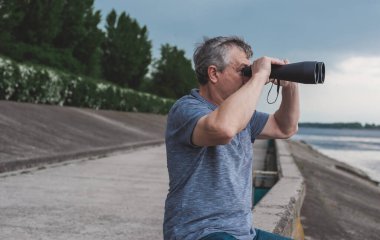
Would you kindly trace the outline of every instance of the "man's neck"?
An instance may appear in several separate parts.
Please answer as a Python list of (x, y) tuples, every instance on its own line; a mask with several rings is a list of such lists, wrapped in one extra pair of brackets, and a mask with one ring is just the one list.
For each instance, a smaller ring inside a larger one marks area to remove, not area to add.
[(209, 85), (211, 84), (207, 84), (205, 85), (201, 85), (199, 89), (199, 94), (208, 101), (217, 106), (218, 106), (224, 101), (220, 94), (214, 89), (213, 90), (210, 88), (214, 87)]

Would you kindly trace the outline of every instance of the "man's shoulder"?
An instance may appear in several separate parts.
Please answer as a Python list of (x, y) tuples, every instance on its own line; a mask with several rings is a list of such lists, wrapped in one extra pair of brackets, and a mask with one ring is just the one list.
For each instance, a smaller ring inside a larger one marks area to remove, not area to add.
[(172, 107), (169, 113), (169, 115), (179, 111), (182, 110), (190, 110), (191, 108), (198, 107), (202, 108), (203, 107), (207, 107), (207, 105), (199, 99), (194, 96), (190, 94), (186, 95), (177, 100)]
[(188, 95), (185, 95), (180, 98), (176, 101), (174, 105), (179, 105), (191, 103), (194, 104), (200, 104), (201, 102), (200, 100), (191, 94), (186, 94)]
[(168, 116), (168, 124), (180, 124), (194, 120), (198, 119), (202, 116), (206, 115), (212, 111), (212, 110), (208, 104), (195, 96), (191, 94), (182, 97), (176, 101), (170, 110)]

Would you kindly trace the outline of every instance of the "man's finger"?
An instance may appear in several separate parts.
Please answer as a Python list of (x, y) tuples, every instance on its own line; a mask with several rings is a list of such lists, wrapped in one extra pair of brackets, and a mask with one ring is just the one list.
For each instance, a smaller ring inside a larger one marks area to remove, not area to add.
[(284, 60), (279, 59), (275, 58), (271, 58), (271, 64), (282, 65), (286, 64), (285, 63)]

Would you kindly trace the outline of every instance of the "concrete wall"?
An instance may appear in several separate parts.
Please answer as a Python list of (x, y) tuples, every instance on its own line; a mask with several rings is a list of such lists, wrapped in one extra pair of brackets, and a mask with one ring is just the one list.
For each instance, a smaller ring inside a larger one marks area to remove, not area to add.
[(256, 206), (253, 211), (254, 213), (254, 223), (255, 227), (271, 232), (296, 239), (303, 239), (303, 234), (302, 227), (300, 223), (300, 213), (305, 193), (305, 185), (304, 180), (289, 150), (288, 143), (284, 140), (275, 140), (276, 156), (279, 175), (279, 180)]

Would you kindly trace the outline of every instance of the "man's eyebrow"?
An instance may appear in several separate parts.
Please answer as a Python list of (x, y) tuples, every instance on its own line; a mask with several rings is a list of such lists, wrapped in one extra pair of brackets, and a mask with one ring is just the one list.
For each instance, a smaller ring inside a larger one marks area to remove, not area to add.
[(238, 68), (240, 69), (246, 67), (250, 65), (243, 63), (241, 64), (240, 64)]

